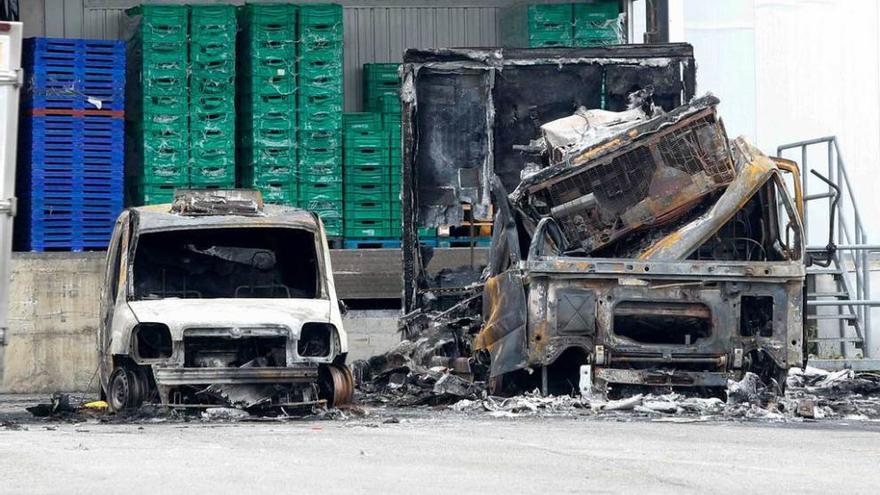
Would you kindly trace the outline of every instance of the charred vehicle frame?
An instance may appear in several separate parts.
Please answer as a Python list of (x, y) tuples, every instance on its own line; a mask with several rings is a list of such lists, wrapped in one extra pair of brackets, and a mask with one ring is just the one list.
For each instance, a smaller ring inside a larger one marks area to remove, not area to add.
[(354, 382), (346, 365), (347, 342), (333, 280), (328, 247), (323, 227), (317, 216), (303, 210), (263, 204), (256, 191), (179, 192), (173, 204), (126, 209), (118, 218), (108, 251), (98, 336), (101, 390), (113, 410), (137, 407), (145, 401), (184, 407), (227, 405), (248, 408), (317, 404), (323, 402), (338, 405), (350, 401)]

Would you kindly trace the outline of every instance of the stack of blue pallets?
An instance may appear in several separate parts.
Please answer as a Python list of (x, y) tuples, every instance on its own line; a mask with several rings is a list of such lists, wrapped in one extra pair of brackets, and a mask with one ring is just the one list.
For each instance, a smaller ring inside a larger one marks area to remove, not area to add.
[(18, 249), (35, 251), (103, 249), (107, 246), (115, 219), (123, 207), (125, 42), (115, 41), (35, 38), (26, 40), (24, 59), (27, 83), (22, 108), (18, 186), (20, 205), (15, 232)]

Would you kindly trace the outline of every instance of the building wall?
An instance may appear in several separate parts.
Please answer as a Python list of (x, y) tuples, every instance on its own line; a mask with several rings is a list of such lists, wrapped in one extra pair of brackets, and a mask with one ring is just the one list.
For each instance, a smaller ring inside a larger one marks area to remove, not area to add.
[[(869, 242), (880, 244), (880, 195), (876, 194), (878, 158), (880, 154), (880, 2), (873, 0), (726, 0), (722, 3), (702, 0), (670, 0), (671, 40), (693, 43), (698, 66), (697, 79), (700, 92), (713, 91), (722, 101), (720, 110), (730, 136), (745, 135), (766, 152), (774, 155), (778, 145), (825, 136), (837, 135)], [(828, 238), (826, 202), (811, 202), (809, 208), (809, 244), (825, 246)], [(817, 149), (807, 155), (807, 168), (827, 174), (826, 149)], [(808, 175), (808, 192), (817, 193), (828, 189), (817, 178)], [(871, 355), (880, 357), (880, 328), (874, 327)], [(872, 311), (874, 323), (880, 321), (880, 307)], [(874, 290), (874, 299), (880, 298), (880, 290)], [(801, 161), (800, 155), (785, 155)]]
[[(880, 141), (880, 3), (873, 0), (729, 0), (723, 2), (706, 2), (702, 0), (670, 0), (672, 14), (676, 16), (671, 34), (673, 40), (693, 43), (698, 66), (698, 87), (701, 92), (711, 91), (722, 99), (721, 112), (730, 135), (746, 135), (768, 153), (775, 153), (778, 145), (823, 136), (836, 135), (839, 139), (869, 237), (875, 243), (880, 242), (880, 223), (870, 219), (880, 218), (880, 196), (873, 193)], [(826, 210), (819, 208), (814, 211), (816, 220), (810, 224), (810, 243), (825, 245), (827, 232), (821, 219)], [(808, 155), (808, 166), (825, 173), (826, 157), (818, 153)], [(817, 179), (810, 177), (809, 187), (814, 193), (825, 189)]]

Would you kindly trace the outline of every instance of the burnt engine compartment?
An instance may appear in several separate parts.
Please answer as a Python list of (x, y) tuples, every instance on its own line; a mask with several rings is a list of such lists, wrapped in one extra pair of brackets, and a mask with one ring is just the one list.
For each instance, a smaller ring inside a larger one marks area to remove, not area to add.
[(282, 367), (286, 365), (286, 359), (287, 337), (277, 337), (185, 336), (183, 341), (184, 351), (184, 367), (222, 368), (227, 367)]

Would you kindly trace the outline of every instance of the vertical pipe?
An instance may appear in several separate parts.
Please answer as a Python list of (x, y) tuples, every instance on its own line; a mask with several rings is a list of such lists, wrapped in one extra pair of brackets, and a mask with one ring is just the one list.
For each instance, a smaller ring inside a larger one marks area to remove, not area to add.
[[(809, 195), (808, 188), (808, 183), (807, 152), (806, 145), (801, 145), (801, 169), (803, 196), (805, 198)], [(803, 223), (804, 233), (804, 239), (805, 245), (809, 245), (811, 240), (809, 236), (808, 225), (808, 209), (805, 204)]]

